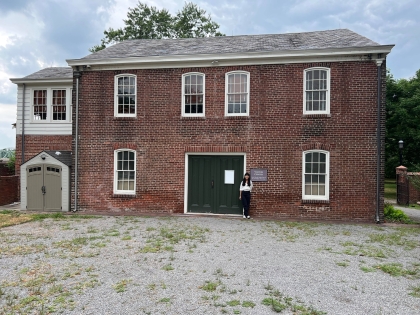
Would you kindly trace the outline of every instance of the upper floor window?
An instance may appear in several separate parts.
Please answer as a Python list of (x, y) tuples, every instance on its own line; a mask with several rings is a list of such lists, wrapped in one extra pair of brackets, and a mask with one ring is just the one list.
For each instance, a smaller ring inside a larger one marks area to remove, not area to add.
[(136, 103), (137, 99), (136, 92), (136, 76), (128, 74), (123, 74), (115, 77), (115, 90), (114, 113), (114, 117), (136, 117)]
[(47, 90), (34, 90), (33, 103), (33, 120), (47, 120)]
[(32, 121), (59, 122), (66, 122), (71, 121), (71, 117), (67, 114), (70, 110), (70, 100), (68, 96), (68, 89), (58, 88), (57, 89), (51, 88), (44, 89), (39, 89), (33, 90), (33, 98), (32, 102), (33, 112)]
[(302, 181), (303, 191), (303, 199), (325, 200), (329, 200), (329, 152), (316, 150), (312, 150), (303, 152), (303, 177)]
[(114, 193), (119, 194), (135, 194), (136, 168), (136, 156), (135, 151), (126, 149), (122, 149), (114, 151), (114, 171), (115, 169), (114, 178)]
[(200, 73), (187, 73), (182, 76), (182, 116), (205, 116), (205, 75)]
[(304, 70), (304, 114), (330, 114), (330, 98), (329, 94), (330, 88), (330, 69), (326, 68), (312, 68)]
[(66, 103), (67, 105), (66, 98), (66, 90), (53, 90), (52, 101), (52, 116), (53, 120), (62, 121), (62, 120), (66, 120), (66, 114), (67, 110)]
[(236, 71), (232, 72), (226, 73), (225, 101), (225, 116), (249, 116), (249, 98), (250, 80), (250, 76), (249, 72), (241, 71)]

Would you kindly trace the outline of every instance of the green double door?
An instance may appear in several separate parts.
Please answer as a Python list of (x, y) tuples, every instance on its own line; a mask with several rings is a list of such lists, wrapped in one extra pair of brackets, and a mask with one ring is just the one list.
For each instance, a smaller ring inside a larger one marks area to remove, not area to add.
[(242, 205), (239, 199), (239, 187), (240, 183), (243, 178), (244, 166), (244, 156), (218, 156), (190, 155), (188, 161), (188, 212), (203, 213), (228, 214), (238, 214), (242, 215)]

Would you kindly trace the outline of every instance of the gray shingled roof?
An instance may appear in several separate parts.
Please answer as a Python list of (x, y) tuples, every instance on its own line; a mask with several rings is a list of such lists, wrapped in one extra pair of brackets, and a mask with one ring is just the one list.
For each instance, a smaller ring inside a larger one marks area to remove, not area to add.
[[(70, 151), (60, 151), (54, 150), (56, 151), (44, 151), (48, 154), (52, 156), (59, 161), (60, 161), (66, 165), (69, 166), (73, 165), (72, 164), (72, 152)], [(59, 154), (57, 154), (55, 153), (59, 152)]]
[(51, 68), (46, 68), (29, 75), (23, 78), (24, 79), (72, 79), (73, 75), (73, 71), (71, 67), (49, 67)]
[(364, 47), (379, 46), (381, 45), (348, 29), (333, 30), (299, 33), (260, 35), (229, 36), (219, 37), (176, 39), (157, 39), (151, 40), (147, 39), (129, 40), (121, 42), (100, 51), (81, 58), (86, 60), (116, 58), (135, 57), (142, 57), (172, 55), (216, 54), (257, 52), (280, 51), (294, 51), (312, 49), (345, 48), (354, 47)]

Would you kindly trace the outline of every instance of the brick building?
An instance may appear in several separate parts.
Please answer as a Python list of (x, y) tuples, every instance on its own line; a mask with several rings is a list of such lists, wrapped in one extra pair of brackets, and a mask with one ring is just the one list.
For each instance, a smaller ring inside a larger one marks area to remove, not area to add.
[(239, 198), (239, 185), (245, 171), (251, 171), (254, 183), (250, 216), (261, 217), (364, 221), (382, 220), (383, 210), (383, 162), (384, 142), (386, 55), (392, 50), (393, 45), (381, 45), (351, 31), (338, 30), (304, 33), (165, 40), (134, 40), (122, 42), (80, 59), (66, 60), (73, 69), (73, 81), (71, 197), (72, 208), (82, 211), (243, 214)]

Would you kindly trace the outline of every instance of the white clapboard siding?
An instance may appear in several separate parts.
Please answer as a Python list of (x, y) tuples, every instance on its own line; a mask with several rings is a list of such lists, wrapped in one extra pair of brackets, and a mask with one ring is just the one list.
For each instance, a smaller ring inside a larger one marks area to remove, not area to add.
[[(52, 83), (48, 85), (31, 85), (27, 84), (25, 90), (25, 134), (32, 135), (72, 135), (71, 114), (71, 92), (72, 84), (54, 84)], [(48, 106), (51, 106), (51, 99), (52, 89), (66, 89), (67, 91), (67, 121), (53, 121), (49, 120), (45, 121), (33, 121), (33, 91), (38, 89), (47, 89)], [(18, 83), (17, 104), (17, 115), (16, 134), (22, 134), (22, 114), (23, 108), (22, 104), (23, 98), (23, 85)]]

